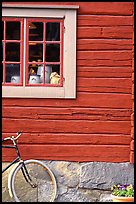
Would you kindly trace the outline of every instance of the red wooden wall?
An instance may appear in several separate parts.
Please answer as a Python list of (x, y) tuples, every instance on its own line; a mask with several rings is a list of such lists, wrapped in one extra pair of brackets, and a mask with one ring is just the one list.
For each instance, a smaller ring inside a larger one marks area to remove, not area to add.
[[(79, 5), (77, 20), (77, 99), (15, 99), (3, 98), (2, 103), (3, 137), (13, 134), (19, 130), (23, 130), (24, 133), (19, 141), (20, 149), (24, 159), (29, 158), (56, 160), (85, 161), (95, 161), (118, 162), (133, 161), (133, 141), (134, 137), (132, 120), (133, 106), (133, 88), (132, 79), (134, 70), (132, 61), (133, 55), (133, 34), (134, 30), (133, 25), (133, 2), (44, 2), (42, 4), (60, 4)], [(7, 150), (3, 152), (3, 161), (10, 161), (14, 156), (14, 152), (10, 151), (10, 154)], [(13, 2), (18, 4), (23, 2)], [(39, 5), (39, 2), (34, 3)], [(24, 2), (26, 4), (31, 2)]]

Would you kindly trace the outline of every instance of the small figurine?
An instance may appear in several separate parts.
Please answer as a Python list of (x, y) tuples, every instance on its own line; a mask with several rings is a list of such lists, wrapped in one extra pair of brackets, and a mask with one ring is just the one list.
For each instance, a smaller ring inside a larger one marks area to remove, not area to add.
[(53, 84), (59, 84), (60, 82), (60, 75), (56, 72), (52, 72), (50, 76), (50, 83)]
[(30, 75), (36, 75), (35, 71), (32, 67), (29, 72)]

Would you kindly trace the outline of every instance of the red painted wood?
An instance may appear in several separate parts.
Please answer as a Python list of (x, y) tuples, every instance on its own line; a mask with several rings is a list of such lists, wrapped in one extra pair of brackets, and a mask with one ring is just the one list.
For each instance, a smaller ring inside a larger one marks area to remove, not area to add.
[(60, 119), (67, 120), (71, 119), (72, 120), (76, 120), (76, 119), (80, 120), (85, 119), (83, 120), (99, 121), (97, 120), (103, 121), (107, 120), (118, 121), (126, 121), (124, 120), (130, 121), (130, 117), (131, 111), (130, 109), (121, 109), (123, 110), (115, 109), (104, 109), (96, 108), (98, 109), (92, 108), (50, 108), (45, 107), (41, 108), (35, 107), (26, 107), (24, 112), (24, 107), (8, 107), (8, 109), (5, 107), (4, 106), (2, 112), (3, 118), (8, 118), (17, 119), (15, 118), (21, 119), (19, 118), (26, 119), (46, 119), (53, 120)]
[[(134, 2), (36, 2), (32, 5), (79, 5), (77, 12), (77, 95), (76, 99), (18, 99), (2, 98), (3, 134), (3, 138), (12, 133), (15, 134), (18, 130), (23, 129), (24, 133), (20, 139), (19, 142), (23, 158), (47, 159), (51, 160), (84, 161), (129, 162), (134, 163), (134, 151), (130, 151), (130, 146), (133, 150), (133, 142), (130, 141), (134, 136), (134, 132), (131, 127), (131, 114), (134, 109), (132, 99), (132, 86), (133, 52), (133, 34), (134, 30), (133, 25)], [(14, 152), (10, 153), (4, 150), (3, 155), (3, 161), (11, 160), (15, 156)], [(10, 2), (12, 5), (17, 4), (25, 4), (23, 2)], [(31, 2), (24, 2), (29, 5)]]
[(77, 77), (83, 77), (100, 78), (115, 78), (113, 79), (120, 78), (131, 78), (131, 67), (88, 67), (90, 66), (81, 67), (79, 66), (78, 68)]
[[(39, 145), (19, 145), (19, 148), (23, 159), (28, 159), (32, 158), (39, 159), (59, 160), (84, 161), (107, 161), (120, 162), (124, 162), (129, 160), (129, 154), (130, 150), (129, 145), (86, 145), (58, 145), (41, 145), (37, 144)], [(3, 160), (5, 161), (6, 159), (10, 160), (14, 158), (15, 154), (12, 149), (10, 153), (4, 150), (3, 151)], [(39, 153), (40, 150), (40, 155)]]
[(134, 164), (134, 151), (130, 151), (130, 163)]
[(95, 38), (106, 39), (132, 39), (133, 27), (131, 26), (116, 26), (112, 27), (114, 26), (105, 27), (91, 26), (92, 27), (87, 26), (89, 27), (78, 27), (77, 30), (78, 34), (77, 32), (77, 38), (90, 38), (88, 39), (92, 38), (97, 39)]
[(131, 151), (134, 151), (134, 140), (132, 140), (130, 144), (130, 147)]
[(85, 39), (80, 38), (78, 39), (77, 40), (77, 50), (82, 50), (80, 51), (87, 50), (91, 50), (89, 51), (94, 50), (92, 51), (97, 50), (95, 51), (102, 50), (132, 50), (132, 45), (133, 47), (132, 40), (133, 39), (87, 39), (89, 38)]
[(52, 120), (32, 119), (28, 119), (30, 120), (24, 119), (4, 119), (4, 117), (2, 121), (3, 123), (3, 132), (8, 132), (6, 131), (15, 132), (21, 130), (25, 132), (30, 132), (35, 133), (33, 132), (44, 133), (86, 133), (88, 134), (93, 133), (102, 134), (106, 133), (115, 134), (130, 134), (131, 129), (130, 125), (130, 121), (100, 121), (76, 120)]
[(135, 127), (131, 128), (131, 138), (134, 139), (134, 128)]
[[(62, 144), (60, 145), (67, 144), (84, 144), (89, 145), (87, 144), (96, 145), (129, 145), (131, 140), (129, 135), (121, 134), (82, 134), (62, 133), (58, 134), (56, 133), (23, 133), (18, 142), (20, 144)], [(8, 137), (11, 135), (15, 135), (15, 133), (3, 133), (2, 138)], [(7, 142), (10, 144), (11, 144), (11, 142)]]
[(90, 66), (94, 67), (103, 66), (107, 67), (115, 65), (114, 66), (114, 67), (123, 66), (132, 66), (132, 55), (131, 51), (98, 51), (79, 51), (77, 54), (77, 65), (80, 66)]
[(131, 79), (123, 78), (118, 78), (120, 79), (114, 78), (92, 78), (90, 79), (89, 77), (83, 78), (84, 77), (80, 78), (79, 79), (77, 83), (77, 87), (79, 87), (78, 91), (79, 90), (83, 90), (85, 91), (86, 89), (93, 92), (111, 92), (115, 93), (119, 92), (126, 93), (130, 93), (131, 95)]
[(19, 99), (4, 98), (2, 101), (2, 105), (10, 106), (14, 106), (33, 107), (37, 107), (35, 106), (42, 107), (78, 107), (104, 108), (114, 108), (123, 109), (123, 108), (127, 109), (131, 109), (131, 94), (124, 94), (102, 93), (82, 93), (78, 92), (77, 94), (77, 98), (73, 100), (71, 99), (64, 100), (58, 99), (38, 99), (38, 103), (37, 104), (37, 99), (29, 99), (29, 100), (18, 98)]
[(128, 61), (132, 59), (132, 55), (131, 51), (109, 51), (111, 52), (107, 51), (79, 51), (77, 54), (77, 59), (89, 59), (94, 60), (92, 59), (98, 60), (96, 59), (111, 60), (115, 61), (124, 60), (122, 61), (128, 60)]
[(78, 15), (77, 22), (79, 26), (124, 26), (122, 25), (128, 26), (133, 25), (133, 16), (123, 16), (105, 15), (101, 16), (103, 15)]

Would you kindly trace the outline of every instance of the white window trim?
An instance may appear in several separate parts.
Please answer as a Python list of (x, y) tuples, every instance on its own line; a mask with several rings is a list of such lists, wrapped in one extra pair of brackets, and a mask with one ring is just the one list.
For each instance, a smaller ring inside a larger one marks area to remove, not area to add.
[[(57, 18), (64, 18), (64, 27), (66, 28), (64, 33), (64, 37), (63, 64), (63, 76), (65, 80), (64, 81), (63, 87), (25, 87), (25, 85), (21, 86), (2, 86), (2, 97), (17, 98), (76, 98), (76, 10), (79, 6), (54, 6), (56, 7), (50, 6), (45, 6), (43, 9), (43, 6), (32, 6), (28, 5), (24, 7), (25, 6), (20, 6), (20, 8), (13, 6), (4, 5), (2, 9), (2, 16), (5, 17), (34, 17), (34, 18), (38, 17)], [(24, 33), (24, 50), (25, 48), (25, 31)], [(24, 59), (24, 71), (25, 69), (25, 57)]]

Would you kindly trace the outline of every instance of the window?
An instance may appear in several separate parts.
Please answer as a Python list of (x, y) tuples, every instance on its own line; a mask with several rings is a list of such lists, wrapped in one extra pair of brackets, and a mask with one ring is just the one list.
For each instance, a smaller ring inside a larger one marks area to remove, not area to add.
[[(22, 57), (23, 39), (23, 33), (19, 32), (21, 31), (21, 27), (23, 27), (23, 19), (19, 18), (7, 18), (9, 19), (3, 18), (2, 24), (3, 28), (3, 34), (2, 32), (3, 39), (2, 43), (3, 55), (3, 63), (2, 61), (3, 69), (3, 85), (9, 85), (13, 84), (17, 81), (18, 85), (22, 85), (22, 71), (23, 67), (22, 62)], [(16, 77), (13, 76), (16, 75)]]
[(3, 18), (2, 20), (3, 32), (2, 46), (3, 50), (3, 59), (2, 63), (3, 67), (3, 80), (2, 93), (3, 97), (44, 98), (76, 98), (76, 11), (76, 7), (66, 8), (51, 7), (39, 8), (27, 5), (27, 8), (12, 6), (9, 6), (3, 6), (2, 12)]

